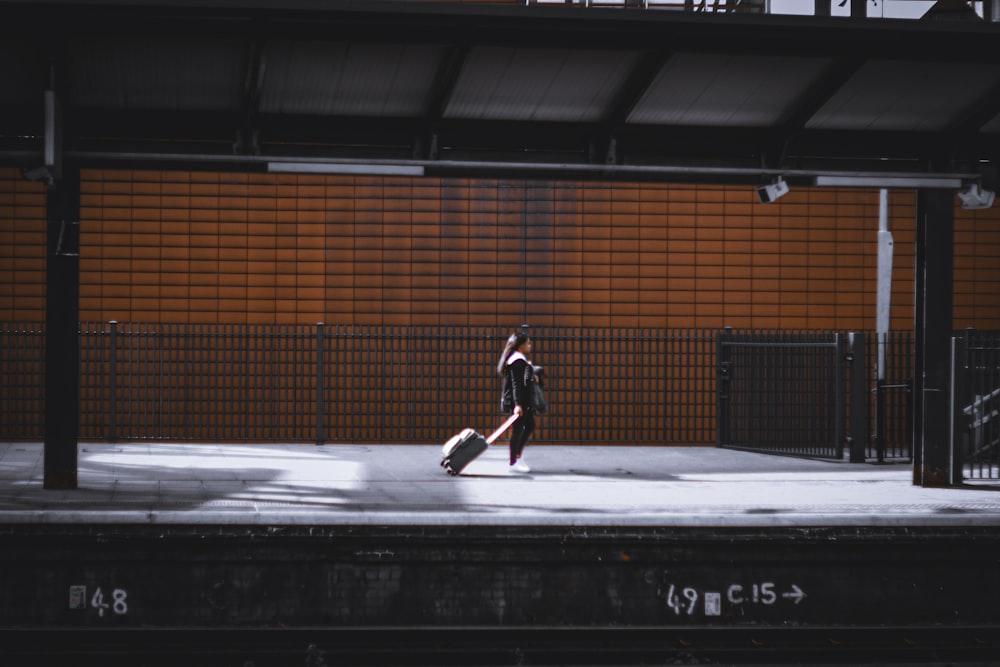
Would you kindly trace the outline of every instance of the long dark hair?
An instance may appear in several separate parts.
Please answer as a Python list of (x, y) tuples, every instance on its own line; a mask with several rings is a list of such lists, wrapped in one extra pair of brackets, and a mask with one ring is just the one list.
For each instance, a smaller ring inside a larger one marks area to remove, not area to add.
[(497, 374), (501, 376), (503, 375), (508, 360), (512, 353), (523, 345), (530, 338), (526, 332), (522, 331), (512, 333), (508, 339), (497, 366)]

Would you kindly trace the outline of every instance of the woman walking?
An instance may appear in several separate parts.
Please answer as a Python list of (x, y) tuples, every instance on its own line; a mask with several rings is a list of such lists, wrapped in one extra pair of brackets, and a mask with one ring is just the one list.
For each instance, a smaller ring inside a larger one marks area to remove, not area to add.
[(535, 427), (534, 370), (528, 358), (532, 347), (530, 337), (524, 331), (513, 333), (508, 339), (496, 369), (502, 380), (502, 405), (505, 411), (509, 410), (519, 418), (512, 425), (509, 451), (510, 473), (530, 473), (530, 468), (521, 460), (524, 448)]

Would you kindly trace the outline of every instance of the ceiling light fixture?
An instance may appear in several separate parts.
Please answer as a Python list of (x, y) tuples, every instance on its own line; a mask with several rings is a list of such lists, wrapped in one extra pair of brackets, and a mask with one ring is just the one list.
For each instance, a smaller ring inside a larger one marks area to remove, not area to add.
[(878, 188), (933, 188), (956, 189), (961, 187), (962, 183), (960, 178), (949, 176), (883, 176), (876, 174), (866, 175), (819, 175), (815, 177), (815, 185), (821, 187), (855, 187)]
[(268, 173), (326, 174), (373, 175), (423, 176), (426, 170), (422, 165), (354, 163), (328, 162), (293, 162), (273, 161), (268, 163), (267, 168)]

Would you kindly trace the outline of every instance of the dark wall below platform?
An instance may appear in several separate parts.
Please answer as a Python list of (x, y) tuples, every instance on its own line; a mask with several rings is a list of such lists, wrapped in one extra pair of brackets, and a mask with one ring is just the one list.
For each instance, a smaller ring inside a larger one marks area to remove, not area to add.
[[(664, 655), (689, 637), (699, 637), (699, 650), (752, 650), (756, 641), (787, 648), (789, 635), (774, 634), (794, 630), (799, 644), (822, 643), (841, 633), (868, 633), (866, 647), (889, 641), (908, 651), (905, 636), (918, 643), (933, 641), (926, 628), (958, 632), (968, 647), (985, 651), (1000, 624), (997, 531), (983, 528), (853, 528), (669, 529), (425, 527), (34, 526), (0, 528), (0, 584), (5, 593), (0, 611), (0, 634), (18, 637), (5, 645), (12, 655), (37, 665), (52, 657), (44, 638), (55, 632), (74, 639), (81, 652), (124, 651), (143, 632), (145, 652), (172, 633), (197, 633), (204, 642), (209, 631), (241, 633), (243, 647), (228, 645), (226, 651), (267, 653), (266, 644), (294, 639), (297, 651), (316, 638), (338, 639), (324, 651), (366, 656), (364, 661), (399, 664), (391, 646), (406, 647), (418, 663), (431, 638), (460, 635), (456, 645), (502, 653), (522, 645), (549, 652), (571, 633), (573, 651), (604, 651), (619, 645), (619, 658), (636, 658), (636, 651)], [(87, 644), (101, 636), (103, 649)]]

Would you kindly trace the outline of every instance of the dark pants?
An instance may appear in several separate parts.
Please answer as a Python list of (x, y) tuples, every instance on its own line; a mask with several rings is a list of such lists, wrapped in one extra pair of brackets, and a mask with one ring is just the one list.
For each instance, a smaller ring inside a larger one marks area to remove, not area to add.
[(530, 436), (533, 432), (535, 427), (535, 417), (533, 409), (526, 409), (519, 419), (515, 421), (511, 428), (510, 449), (510, 464), (513, 465), (521, 456), (525, 445)]

